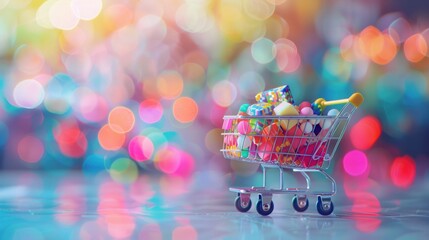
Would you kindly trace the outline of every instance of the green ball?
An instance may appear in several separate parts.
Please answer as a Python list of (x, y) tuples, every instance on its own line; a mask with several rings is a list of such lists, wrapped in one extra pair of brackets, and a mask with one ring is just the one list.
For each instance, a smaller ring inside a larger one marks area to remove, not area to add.
[(247, 104), (242, 104), (240, 107), (239, 112), (242, 112), (247, 113), (247, 109), (249, 108), (250, 104), (249, 104), (245, 103)]
[(241, 157), (243, 158), (247, 158), (249, 155), (249, 149), (247, 148), (248, 149), (243, 149), (241, 152)]

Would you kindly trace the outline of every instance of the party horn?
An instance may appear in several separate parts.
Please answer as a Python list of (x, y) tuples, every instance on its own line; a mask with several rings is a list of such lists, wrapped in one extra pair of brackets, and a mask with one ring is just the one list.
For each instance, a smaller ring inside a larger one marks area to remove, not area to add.
[(340, 104), (352, 103), (357, 109), (360, 106), (364, 99), (362, 95), (359, 93), (354, 93), (348, 99), (344, 99), (329, 101), (324, 100), (326, 99), (320, 98), (316, 99), (312, 105), (311, 105), (313, 110), (315, 114), (320, 115), (326, 107), (326, 106), (330, 106)]

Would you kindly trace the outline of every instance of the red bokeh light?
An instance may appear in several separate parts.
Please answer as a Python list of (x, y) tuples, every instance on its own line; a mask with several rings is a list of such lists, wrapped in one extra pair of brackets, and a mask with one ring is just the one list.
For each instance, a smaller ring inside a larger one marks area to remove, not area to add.
[(408, 188), (414, 181), (416, 173), (416, 165), (414, 160), (409, 156), (401, 156), (403, 157), (399, 157), (395, 158), (391, 166), (390, 171), (390, 176), (392, 181), (395, 186), (403, 188)]
[(61, 123), (54, 131), (54, 135), (61, 153), (68, 157), (77, 158), (84, 156), (86, 152), (88, 143), (85, 135), (84, 134), (75, 123)]
[(351, 130), (350, 135), (351, 141), (354, 147), (358, 149), (365, 150), (371, 148), (378, 139), (380, 137), (382, 128), (380, 122), (376, 117), (372, 116), (368, 116), (363, 118), (354, 125)]

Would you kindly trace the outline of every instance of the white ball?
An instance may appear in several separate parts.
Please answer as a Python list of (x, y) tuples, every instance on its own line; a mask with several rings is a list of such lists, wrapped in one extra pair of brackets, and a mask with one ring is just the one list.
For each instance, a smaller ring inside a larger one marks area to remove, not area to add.
[(304, 122), (306, 123), (302, 123), (300, 126), (301, 131), (306, 134), (311, 133), (313, 130), (313, 125), (309, 122)]
[(339, 114), (339, 110), (335, 109), (332, 109), (328, 111), (327, 116), (337, 116)]
[(236, 146), (240, 149), (246, 149), (250, 147), (251, 143), (251, 142), (250, 138), (244, 135), (240, 135), (237, 139), (237, 142), (238, 146)]
[(331, 127), (333, 120), (329, 119), (324, 119), (326, 120), (323, 120), (320, 124), (322, 128), (323, 129), (327, 129)]

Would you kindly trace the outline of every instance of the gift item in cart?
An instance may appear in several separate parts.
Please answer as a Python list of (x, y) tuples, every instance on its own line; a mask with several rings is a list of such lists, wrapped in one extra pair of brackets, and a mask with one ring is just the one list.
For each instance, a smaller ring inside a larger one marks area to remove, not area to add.
[[(256, 208), (258, 213), (265, 216), (271, 214), (274, 208), (272, 200), (273, 194), (294, 194), (292, 205), (296, 211), (302, 212), (307, 210), (309, 203), (308, 196), (317, 196), (316, 210), (322, 215), (330, 215), (334, 208), (331, 198), (336, 192), (336, 181), (325, 171), (329, 166), (332, 158), (343, 136), (352, 115), (363, 101), (362, 94), (356, 93), (347, 99), (328, 101), (321, 99), (316, 100), (313, 104), (306, 103), (301, 106), (294, 106), (290, 103), (284, 101), (277, 104), (273, 111), (274, 115), (238, 116), (224, 116), (224, 125), (234, 125), (234, 122), (248, 122), (251, 130), (247, 129), (247, 124), (242, 124), (244, 129), (240, 130), (235, 127), (224, 128), (223, 136), (224, 140), (222, 151), (225, 158), (239, 161), (257, 163), (261, 166), (263, 173), (262, 187), (233, 187), (229, 190), (238, 194), (235, 204), (238, 211), (243, 212), (249, 211), (251, 207), (251, 194), (258, 194), (259, 198)], [(285, 187), (283, 181), (284, 169), (290, 169), (294, 172), (298, 172), (305, 178), (306, 187)], [(323, 175), (330, 185), (330, 190), (315, 190), (311, 188), (311, 179), (308, 173), (317, 173)], [(273, 188), (266, 186), (266, 168), (274, 168), (279, 170), (279, 188)], [(340, 104), (344, 104), (340, 111), (331, 109), (326, 116), (322, 114), (326, 107)], [(313, 115), (313, 111), (317, 111), (318, 115)]]

